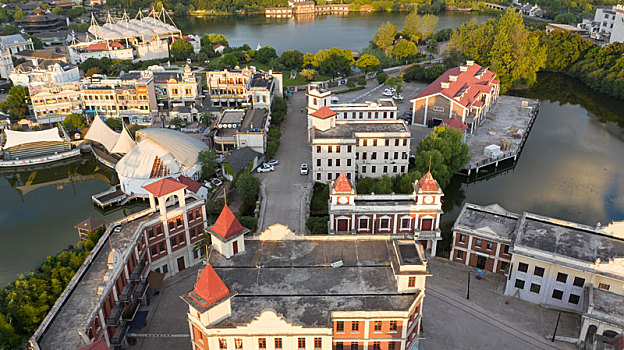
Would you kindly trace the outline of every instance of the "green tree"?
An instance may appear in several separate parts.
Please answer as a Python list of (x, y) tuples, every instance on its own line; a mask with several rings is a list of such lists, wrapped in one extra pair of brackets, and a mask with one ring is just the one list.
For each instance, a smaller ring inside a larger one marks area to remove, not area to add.
[(220, 63), (223, 66), (227, 67), (232, 68), (236, 67), (239, 63), (239, 61), (237, 57), (234, 53), (227, 53), (222, 56)]
[(14, 19), (16, 20), (20, 20), (24, 18), (24, 13), (21, 11), (16, 11), (13, 16)]
[(278, 57), (276, 51), (273, 47), (270, 46), (266, 46), (259, 49), (256, 53), (255, 57), (259, 62), (267, 64), (273, 59)]
[(425, 174), (430, 169), (432, 175), (438, 182), (443, 189), (448, 184), (453, 174), (444, 162), (444, 157), (440, 151), (433, 149), (435, 150), (420, 151), (416, 154), (415, 165), (416, 170)]
[(377, 32), (374, 37), (373, 41), (375, 45), (386, 53), (386, 55), (390, 55), (392, 51), (394, 40), (398, 32), (397, 27), (389, 22), (386, 22), (380, 26)]
[(171, 46), (170, 54), (173, 59), (177, 61), (182, 61), (187, 59), (193, 52), (193, 46), (187, 41), (183, 39), (177, 39)]
[(204, 257), (208, 256), (208, 251), (209, 247), (211, 244), (211, 237), (210, 233), (206, 230), (201, 229), (200, 238), (197, 242), (195, 242), (193, 247), (193, 251), (199, 251), (201, 255), (206, 256)]
[(316, 67), (315, 54), (311, 53), (306, 53), (303, 58), (303, 62), (302, 66), (305, 68), (309, 68)]
[(428, 170), (429, 164), (428, 158), (431, 157), (431, 170), (432, 174), (443, 188), (446, 186), (453, 174), (461, 170), (470, 161), (469, 148), (462, 140), (463, 136), (461, 132), (451, 127), (437, 127), (427, 137), (420, 141), (417, 152), (415, 169), (424, 174)]
[(423, 177), (423, 173), (418, 170), (411, 170), (406, 174), (400, 177), (395, 183), (394, 192), (399, 193), (408, 194), (414, 191), (413, 183)]
[(355, 62), (355, 66), (366, 73), (377, 70), (380, 68), (380, 62), (375, 56), (368, 54), (364, 54)]
[(388, 77), (385, 83), (387, 85), (392, 88), (396, 89), (396, 93), (399, 94), (402, 92), (403, 80), (403, 78), (398, 76), (392, 76)]
[(215, 153), (209, 150), (201, 150), (198, 155), (199, 164), (201, 165), (201, 177), (204, 179), (208, 179), (214, 176), (218, 165)]
[(93, 68), (89, 68), (85, 73), (85, 77), (90, 77), (94, 75), (101, 74), (103, 74), (102, 70), (98, 67), (91, 67)]
[(3, 36), (17, 34), (19, 33), (19, 30), (15, 25), (7, 24), (2, 31), (2, 33), (1, 33)]
[(303, 60), (304, 56), (300, 51), (294, 50), (287, 50), (282, 53), (279, 59), (281, 64), (288, 69), (297, 70), (301, 68), (303, 64)]
[(59, 16), (64, 14), (64, 9), (60, 7), (56, 7), (52, 9), (52, 13)]
[(237, 177), (235, 184), (235, 188), (237, 192), (240, 195), (244, 202), (251, 203), (255, 203), (258, 198), (260, 187), (260, 180), (249, 173), (244, 172)]
[(419, 26), (422, 18), (418, 15), (417, 11), (413, 11), (407, 15), (404, 21), (403, 29), (402, 29), (401, 33), (408, 36), (412, 41), (418, 42), (423, 36), (420, 30)]
[(345, 75), (349, 75), (351, 71), (351, 62), (343, 56), (335, 54), (331, 54), (328, 58), (319, 63), (319, 71), (324, 74), (334, 77), (339, 74)]
[(0, 349), (16, 349), (20, 347), (21, 340), (19, 335), (15, 331), (14, 327), (8, 323), (5, 316), (0, 312)]
[(72, 113), (68, 115), (64, 118), (63, 125), (67, 130), (77, 130), (82, 129), (88, 126), (88, 124), (86, 120), (82, 114), (76, 113)]
[(299, 75), (303, 77), (309, 81), (313, 80), (315, 76), (316, 72), (316, 70), (312, 69), (304, 69), (299, 72)]
[(383, 72), (382, 72), (378, 74), (377, 74), (376, 78), (379, 84), (384, 84), (388, 78), (388, 77), (387, 73)]
[(182, 120), (182, 119), (178, 117), (173, 117), (175, 118), (170, 119), (168, 124), (176, 127), (180, 127), (186, 123)]
[(589, 40), (582, 38), (580, 35), (564, 31), (553, 31), (547, 35), (542, 35), (540, 38), (540, 44), (546, 48), (547, 56), (546, 67), (550, 69), (561, 71), (565, 70), (585, 56), (588, 51), (596, 45)]
[(238, 219), (242, 226), (243, 226), (253, 232), (256, 229), (257, 225), (257, 221), (255, 217), (251, 216), (240, 216)]
[(399, 41), (393, 50), (393, 55), (397, 57), (398, 59), (405, 60), (418, 54), (418, 50), (416, 45), (414, 42), (408, 41), (403, 39)]
[(23, 118), (29, 114), (28, 106), (30, 105), (30, 99), (28, 90), (22, 86), (14, 86), (9, 89), (7, 100), (8, 112), (12, 120), (16, 121)]
[(120, 118), (109, 118), (105, 120), (105, 122), (111, 129), (116, 130), (121, 130), (122, 126), (122, 122)]
[(31, 39), (33, 43), (33, 45), (36, 50), (43, 49), (43, 42), (38, 38), (32, 35), (27, 34), (23, 35), (28, 39)]

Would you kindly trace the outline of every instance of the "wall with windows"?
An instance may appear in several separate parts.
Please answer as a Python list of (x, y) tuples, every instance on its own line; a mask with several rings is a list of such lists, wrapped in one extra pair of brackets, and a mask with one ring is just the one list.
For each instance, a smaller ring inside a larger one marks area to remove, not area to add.
[(451, 247), (451, 261), (457, 262), (496, 273), (505, 273), (511, 262), (510, 242), (507, 240), (501, 240), (493, 239), (493, 237), (485, 238), (478, 236), (454, 231)]

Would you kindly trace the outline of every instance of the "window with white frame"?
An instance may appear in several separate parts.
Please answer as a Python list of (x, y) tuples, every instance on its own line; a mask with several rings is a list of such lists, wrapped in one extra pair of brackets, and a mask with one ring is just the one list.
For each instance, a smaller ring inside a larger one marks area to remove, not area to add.
[(433, 111), (440, 112), (444, 112), (445, 108), (441, 106), (433, 106)]
[(411, 228), (411, 224), (412, 218), (408, 216), (407, 217), (403, 217), (402, 216), (400, 226), (401, 224), (401, 229), (409, 229)]
[(390, 230), (390, 218), (386, 217), (381, 217), (379, 223), (379, 229), (382, 230)]
[(362, 217), (358, 219), (358, 228), (364, 230), (370, 229), (369, 228), (369, 218), (367, 217)]

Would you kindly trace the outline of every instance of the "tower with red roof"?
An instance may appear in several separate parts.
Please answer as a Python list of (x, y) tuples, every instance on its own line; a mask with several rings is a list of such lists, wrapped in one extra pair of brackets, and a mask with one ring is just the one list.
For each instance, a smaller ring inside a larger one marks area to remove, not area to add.
[(180, 208), (185, 206), (185, 195), (184, 191), (187, 187), (187, 186), (170, 177), (166, 177), (142, 187), (149, 193), (150, 208), (155, 212), (158, 208), (162, 216), (166, 216), (167, 209), (167, 205), (171, 203), (179, 203)]
[(228, 259), (234, 255), (245, 251), (244, 236), (250, 230), (241, 225), (226, 203), (214, 225), (209, 227), (208, 230), (212, 239), (212, 244), (216, 251)]

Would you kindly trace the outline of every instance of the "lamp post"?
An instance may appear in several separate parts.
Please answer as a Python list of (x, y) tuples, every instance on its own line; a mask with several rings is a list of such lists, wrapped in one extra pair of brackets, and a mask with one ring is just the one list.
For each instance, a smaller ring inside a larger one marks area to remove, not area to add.
[(555, 327), (551, 341), (552, 342), (556, 341), (555, 340), (555, 338), (559, 323), (560, 322), (561, 312), (559, 312)]
[(466, 297), (468, 301), (470, 297), (470, 279), (471, 273), (472, 272), (468, 271), (467, 286), (467, 293)]

